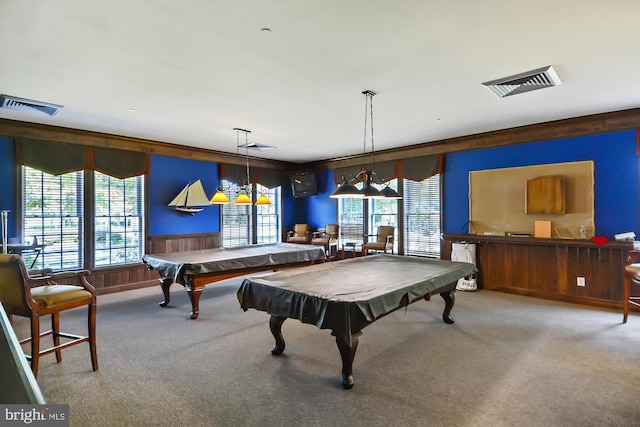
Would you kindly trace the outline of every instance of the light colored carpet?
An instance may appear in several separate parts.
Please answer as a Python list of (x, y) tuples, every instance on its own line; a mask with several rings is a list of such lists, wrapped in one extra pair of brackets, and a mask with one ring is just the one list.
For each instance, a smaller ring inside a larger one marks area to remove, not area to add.
[[(38, 381), (47, 402), (71, 404), (71, 426), (391, 426), (639, 426), (640, 418), (640, 316), (634, 312), (625, 326), (620, 312), (486, 291), (458, 293), (452, 314), (457, 323), (449, 326), (440, 320), (444, 302), (437, 296), (430, 302), (417, 302), (378, 321), (364, 329), (354, 363), (355, 387), (344, 391), (339, 382), (341, 363), (334, 337), (327, 331), (289, 319), (282, 325), (287, 346), (284, 355), (276, 358), (269, 353), (273, 343), (266, 312), (241, 311), (235, 295), (241, 279), (233, 279), (208, 286), (202, 294), (199, 319), (189, 320), (189, 300), (182, 286), (172, 286), (172, 307), (160, 308), (157, 303), (162, 300), (159, 286), (98, 297), (98, 356), (101, 370), (92, 373), (87, 344), (64, 351), (62, 363), (57, 364), (53, 355), (42, 358)], [(63, 317), (62, 326), (81, 333), (85, 325), (85, 311), (78, 310)], [(27, 320), (16, 318), (15, 325), (19, 338), (28, 334)]]

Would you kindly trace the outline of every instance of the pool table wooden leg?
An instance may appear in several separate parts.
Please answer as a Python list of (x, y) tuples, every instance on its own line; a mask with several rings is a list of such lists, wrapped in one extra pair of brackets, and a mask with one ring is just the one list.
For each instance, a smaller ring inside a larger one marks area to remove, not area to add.
[(169, 288), (173, 282), (174, 281), (170, 278), (166, 279), (160, 279), (160, 283), (164, 296), (164, 301), (163, 301), (158, 304), (162, 307), (166, 307), (169, 304), (170, 300), (170, 295)]
[(450, 291), (448, 292), (443, 292), (439, 295), (444, 299), (445, 303), (445, 308), (443, 314), (443, 321), (448, 324), (454, 324), (454, 319), (450, 315), (452, 309), (454, 305), (455, 301), (454, 293)]
[(204, 288), (188, 285), (187, 284), (186, 289), (191, 302), (192, 307), (192, 311), (190, 317), (192, 319), (197, 319), (199, 315), (199, 300)]
[(336, 335), (336, 342), (341, 356), (342, 362), (341, 384), (344, 389), (351, 389), (354, 384), (352, 369), (353, 362), (358, 344), (358, 336), (353, 337), (353, 335), (349, 341), (346, 337)]
[(275, 339), (275, 346), (271, 350), (272, 355), (281, 355), (285, 348), (285, 342), (283, 336), (281, 332), (282, 325), (286, 319), (286, 317), (282, 317), (271, 314), (269, 322), (270, 329)]

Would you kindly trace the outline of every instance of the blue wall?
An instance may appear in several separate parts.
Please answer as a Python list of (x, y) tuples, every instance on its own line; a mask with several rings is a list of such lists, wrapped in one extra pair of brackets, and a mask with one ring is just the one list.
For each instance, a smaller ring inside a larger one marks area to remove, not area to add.
[(293, 197), (293, 193), (288, 176), (287, 176), (281, 187), (281, 195), (283, 203), (282, 222), (282, 226), (284, 231), (292, 230), (295, 223), (307, 223), (307, 203), (309, 197), (299, 198), (297, 199)]
[(291, 187), (288, 183), (284, 186), (282, 190), (284, 211), (283, 224), (284, 230), (288, 230), (292, 229), (294, 224), (299, 223), (308, 223), (312, 229), (323, 228), (328, 224), (332, 224), (337, 223), (337, 203), (335, 199), (328, 198), (336, 186), (333, 179), (333, 171), (321, 170), (323, 171), (316, 171), (316, 177), (317, 195), (298, 198), (293, 198)]
[[(15, 180), (15, 167), (14, 169), (15, 157), (13, 138), (0, 137), (0, 210), (7, 210), (11, 211), (8, 216), (7, 238), (11, 237), (15, 237), (15, 200), (14, 193), (16, 185)], [(1, 229), (0, 231), (0, 239), (1, 237)]]
[[(573, 161), (593, 160), (595, 165), (595, 218), (597, 234), (611, 237), (618, 232), (633, 231), (639, 236), (639, 173), (635, 130), (587, 136), (446, 154), (443, 178), (443, 211), (444, 233), (457, 233), (468, 219), (468, 175), (469, 171)], [(211, 205), (193, 217), (173, 211), (166, 206), (189, 181), (201, 180), (208, 195), (212, 195), (218, 185), (218, 163), (190, 160), (154, 155), (151, 159), (151, 171), (148, 178), (149, 198), (149, 235), (213, 232), (220, 231), (220, 207)], [(335, 187), (332, 171), (317, 171), (318, 195), (295, 199), (287, 182), (282, 185), (284, 230), (290, 230), (295, 223), (302, 222), (308, 223), (314, 228), (320, 228), (330, 223), (336, 223), (336, 200), (328, 197)], [(14, 237), (16, 200), (13, 138), (0, 137), (0, 180), (2, 187), (0, 194), (0, 208), (13, 211), (9, 216), (9, 237)]]
[(337, 223), (337, 200), (329, 197), (336, 187), (333, 176), (333, 171), (324, 170), (316, 172), (318, 194), (308, 198), (307, 215), (309, 225), (313, 228), (323, 228), (328, 224), (333, 224)]
[(468, 175), (469, 171), (574, 161), (593, 160), (595, 169), (595, 216), (596, 234), (611, 237), (619, 232), (633, 231), (638, 235), (639, 210), (638, 205), (639, 192), (638, 187), (639, 171), (636, 153), (636, 130), (630, 130), (604, 134), (477, 150), (447, 154), (445, 160), (443, 204), (444, 233), (458, 233), (469, 217), (468, 191)]
[(149, 236), (169, 234), (182, 234), (212, 232), (220, 231), (220, 207), (215, 205), (207, 207), (202, 211), (193, 216), (167, 208), (168, 203), (189, 183), (200, 179), (207, 195), (211, 198), (219, 184), (218, 163), (184, 159), (153, 155), (151, 159), (151, 169), (149, 177), (149, 213), (148, 232)]

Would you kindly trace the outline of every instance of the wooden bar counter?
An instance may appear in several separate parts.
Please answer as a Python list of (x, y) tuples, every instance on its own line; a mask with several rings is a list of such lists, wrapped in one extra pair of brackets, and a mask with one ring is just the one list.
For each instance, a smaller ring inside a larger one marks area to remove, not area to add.
[[(465, 234), (444, 234), (442, 242), (441, 259), (450, 259), (452, 243), (467, 242), (475, 244), (479, 286), (483, 289), (492, 290), (556, 300), (617, 309), (622, 309), (624, 296), (623, 283), (624, 271), (633, 243), (628, 241), (610, 241), (603, 245), (598, 245), (587, 239), (539, 238)], [(577, 277), (585, 278), (585, 286), (577, 286)]]

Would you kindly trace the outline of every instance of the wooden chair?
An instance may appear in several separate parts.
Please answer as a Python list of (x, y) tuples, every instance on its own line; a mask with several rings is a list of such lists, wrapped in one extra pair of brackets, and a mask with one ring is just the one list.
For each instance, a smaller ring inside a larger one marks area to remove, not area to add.
[(335, 224), (328, 224), (323, 231), (312, 232), (311, 244), (316, 245), (323, 246), (327, 255), (327, 261), (330, 261), (333, 256), (333, 248), (335, 248), (336, 257), (338, 253), (338, 247), (339, 225)]
[[(55, 352), (58, 364), (62, 360), (61, 350), (71, 346), (85, 342), (89, 343), (92, 365), (94, 371), (98, 370), (95, 333), (96, 317), (96, 301), (95, 288), (87, 281), (86, 276), (91, 272), (83, 270), (50, 274), (50, 270), (41, 270), (38, 276), (30, 275), (21, 257), (17, 255), (0, 254), (0, 299), (11, 322), (14, 315), (30, 318), (31, 330), (31, 337), (21, 340), (20, 344), (31, 342), (31, 355), (26, 356), (31, 362), (31, 367), (35, 377), (38, 372), (39, 358), (44, 355)], [(59, 328), (59, 312), (82, 306), (88, 306), (88, 336), (83, 336), (62, 332)], [(40, 332), (40, 316), (51, 315), (51, 330), (44, 332)], [(40, 351), (40, 338), (48, 335), (53, 335), (53, 347)], [(58, 280), (71, 278), (77, 280), (83, 286), (58, 284)], [(71, 340), (61, 343), (60, 337)]]
[(390, 252), (393, 253), (394, 235), (395, 227), (391, 226), (378, 226), (376, 235), (369, 235), (369, 237), (375, 237), (375, 240), (370, 242), (368, 241), (363, 244), (363, 255), (367, 255), (370, 250), (376, 252), (382, 251), (382, 252), (386, 253)]
[(295, 224), (294, 229), (288, 232), (287, 243), (310, 244), (310, 228), (308, 224)]
[(640, 285), (640, 264), (636, 263), (639, 255), (640, 257), (640, 251), (634, 251), (629, 252), (624, 274), (624, 289), (623, 312), (623, 323), (627, 322), (629, 310), (629, 306), (632, 305), (640, 307), (640, 294), (633, 296), (632, 293), (632, 286), (639, 287)]

